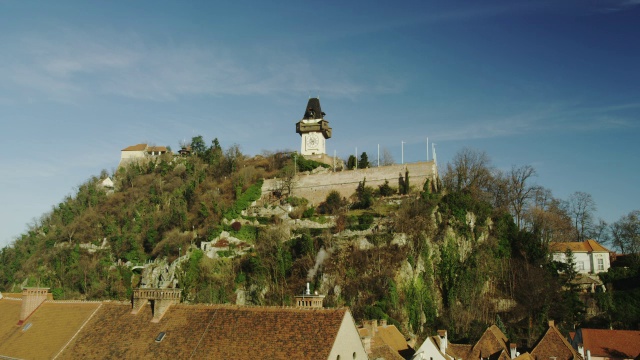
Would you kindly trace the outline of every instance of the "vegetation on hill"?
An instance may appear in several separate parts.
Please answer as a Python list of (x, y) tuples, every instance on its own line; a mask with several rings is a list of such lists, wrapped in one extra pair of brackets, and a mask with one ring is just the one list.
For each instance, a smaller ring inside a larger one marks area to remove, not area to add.
[[(604, 242), (607, 228), (593, 219), (588, 194), (578, 194), (565, 202), (553, 197), (550, 191), (531, 183), (536, 171), (530, 166), (514, 167), (506, 173), (494, 170), (486, 154), (464, 148), (444, 170), (441, 181), (417, 184), (406, 171), (396, 190), (387, 183), (372, 189), (363, 178), (350, 200), (334, 191), (315, 209), (305, 199), (283, 196), (281, 202), (253, 204), (261, 195), (262, 179), (277, 176), (294, 179), (293, 165), (304, 172), (320, 165), (283, 153), (268, 153), (248, 159), (235, 144), (224, 151), (216, 138), (208, 148), (201, 136), (192, 139), (192, 155), (181, 157), (166, 154), (152, 161), (132, 163), (116, 170), (114, 191), (99, 186), (106, 173), (90, 179), (31, 226), (18, 240), (0, 251), (0, 291), (16, 291), (22, 286), (50, 286), (56, 299), (128, 299), (140, 280), (131, 265), (158, 259), (172, 261), (183, 254), (176, 276), (186, 302), (290, 305), (307, 282), (326, 295), (325, 306), (349, 306), (357, 319), (384, 318), (405, 332), (425, 336), (441, 328), (449, 329), (452, 340), (477, 339), (486, 326), (500, 320), (510, 337), (530, 344), (546, 327), (546, 320), (553, 319), (566, 329), (587, 324), (632, 328), (639, 323), (625, 321), (629, 302), (637, 293), (637, 287), (622, 289), (623, 279), (638, 279), (637, 261), (623, 272), (611, 272), (603, 278), (617, 291), (594, 295), (598, 313), (587, 322), (585, 302), (571, 282), (573, 275), (568, 267), (552, 262), (547, 252), (548, 241), (573, 241), (590, 236)], [(250, 250), (240, 251), (232, 242), (213, 259), (200, 250), (201, 242), (215, 240), (224, 231), (250, 245)], [(633, 219), (632, 213), (617, 223), (616, 240), (633, 250)], [(295, 208), (288, 214), (276, 212), (281, 203)]]

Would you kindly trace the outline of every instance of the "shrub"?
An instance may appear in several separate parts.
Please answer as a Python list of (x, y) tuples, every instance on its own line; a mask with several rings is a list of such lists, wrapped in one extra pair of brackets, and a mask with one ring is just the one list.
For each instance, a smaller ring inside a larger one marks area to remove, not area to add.
[(305, 210), (304, 211), (302, 215), (303, 218), (310, 218), (314, 216), (315, 212), (315, 208), (314, 207), (310, 207)]
[(396, 189), (392, 188), (389, 184), (388, 180), (385, 180), (385, 183), (381, 185), (378, 186), (379, 191), (379, 195), (382, 196), (387, 197), (385, 196), (390, 196), (396, 193)]
[(232, 223), (231, 226), (232, 229), (237, 232), (238, 230), (239, 232), (242, 227), (242, 224), (240, 222), (236, 221)]
[(372, 214), (366, 213), (359, 216), (350, 216), (349, 219), (349, 229), (352, 230), (360, 230), (360, 231), (368, 229), (372, 224), (374, 219)]
[(327, 164), (322, 163), (304, 158), (303, 156), (297, 156), (296, 160), (298, 171), (304, 172), (305, 171), (311, 171), (318, 167), (329, 168), (331, 167)]
[(339, 210), (344, 204), (344, 203), (339, 192), (333, 189), (327, 196), (324, 202), (320, 205), (319, 209), (321, 213), (330, 214), (336, 214)]
[(259, 199), (261, 195), (261, 190), (263, 181), (261, 179), (248, 188), (246, 192), (237, 195), (237, 199), (231, 208), (224, 212), (224, 217), (229, 220), (235, 218), (236, 218), (240, 215), (241, 211), (246, 209), (254, 201)]
[(355, 192), (356, 202), (353, 207), (357, 209), (366, 209), (370, 207), (373, 203), (373, 189), (366, 186), (366, 178), (361, 182), (359, 183), (358, 187)]
[(308, 200), (304, 198), (292, 197), (288, 197), (286, 200), (286, 202), (292, 206), (296, 207), (299, 206), (305, 206), (308, 204)]

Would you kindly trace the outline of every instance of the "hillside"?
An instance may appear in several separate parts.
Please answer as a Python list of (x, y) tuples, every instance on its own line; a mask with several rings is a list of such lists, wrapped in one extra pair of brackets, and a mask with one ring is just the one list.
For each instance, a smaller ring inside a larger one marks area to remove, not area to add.
[[(440, 328), (448, 328), (453, 339), (476, 339), (488, 324), (500, 323), (508, 328), (509, 337), (530, 345), (545, 328), (547, 319), (554, 319), (566, 329), (585, 323), (585, 306), (548, 256), (542, 227), (519, 228), (508, 206), (497, 200), (504, 190), (491, 192), (498, 180), (482, 183), (477, 176), (461, 176), (450, 170), (444, 174), (442, 184), (414, 180), (408, 170), (400, 181), (372, 187), (364, 179), (350, 198), (331, 192), (322, 203), (311, 206), (306, 198), (286, 196), (295, 186), (295, 181), (288, 183), (295, 162), (285, 154), (268, 154), (247, 159), (235, 145), (225, 151), (216, 143), (196, 155), (174, 157), (170, 154), (119, 168), (114, 176), (114, 190), (100, 186), (107, 173), (89, 179), (11, 245), (0, 251), (0, 291), (14, 292), (25, 286), (50, 287), (55, 299), (130, 299), (133, 288), (152, 282), (133, 267), (153, 261), (146, 269), (165, 267), (172, 280), (163, 285), (181, 288), (184, 300), (193, 303), (228, 303), (270, 305), (293, 305), (293, 296), (302, 292), (307, 281), (313, 290), (326, 295), (325, 306), (350, 306), (356, 320), (384, 318), (410, 335), (425, 336)], [(281, 178), (280, 199), (261, 195), (263, 179)], [(611, 323), (618, 322), (615, 311), (604, 308), (597, 315)], [(320, 164), (298, 159), (298, 171), (309, 171)], [(203, 251), (203, 243), (217, 246), (215, 251)], [(613, 301), (600, 295), (602, 302)]]

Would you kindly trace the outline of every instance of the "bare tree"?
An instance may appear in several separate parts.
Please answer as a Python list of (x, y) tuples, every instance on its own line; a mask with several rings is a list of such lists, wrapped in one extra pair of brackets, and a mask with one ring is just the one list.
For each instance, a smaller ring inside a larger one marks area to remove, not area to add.
[(575, 240), (576, 232), (571, 218), (566, 212), (561, 201), (553, 197), (550, 190), (542, 187), (536, 187), (532, 196), (532, 201), (529, 207), (524, 210), (523, 215), (523, 226), (528, 227), (530, 231), (538, 235), (542, 243), (546, 245), (550, 242), (563, 242)]
[(476, 194), (480, 192), (488, 190), (492, 179), (490, 159), (484, 151), (479, 151), (468, 148), (464, 148), (455, 155), (451, 163), (448, 163), (443, 178), (444, 187), (453, 191), (468, 190)]
[(605, 243), (609, 242), (610, 238), (609, 233), (609, 224), (603, 219), (599, 218), (597, 222), (598, 223), (594, 223), (587, 236), (592, 239), (596, 240), (600, 243)]
[(509, 204), (516, 218), (516, 223), (519, 229), (522, 227), (522, 217), (523, 209), (526, 205), (533, 197), (535, 193), (535, 187), (528, 184), (527, 183), (531, 177), (537, 175), (535, 170), (531, 165), (526, 165), (521, 167), (512, 167), (507, 179), (508, 194)]
[(296, 172), (293, 164), (291, 163), (281, 169), (278, 179), (276, 183), (276, 191), (279, 191), (281, 194), (286, 193), (287, 196), (290, 196), (292, 193), (296, 183)]
[(391, 153), (387, 148), (383, 148), (382, 151), (380, 162), (380, 166), (386, 166), (393, 165), (395, 162)]
[(613, 245), (619, 248), (622, 253), (627, 254), (636, 254), (640, 253), (640, 210), (635, 210), (623, 216), (617, 221), (613, 223), (610, 227)]
[(595, 202), (590, 194), (578, 191), (571, 194), (564, 204), (566, 211), (572, 218), (574, 222), (574, 225), (577, 231), (577, 241), (584, 241), (586, 237), (593, 225), (593, 213), (597, 210)]

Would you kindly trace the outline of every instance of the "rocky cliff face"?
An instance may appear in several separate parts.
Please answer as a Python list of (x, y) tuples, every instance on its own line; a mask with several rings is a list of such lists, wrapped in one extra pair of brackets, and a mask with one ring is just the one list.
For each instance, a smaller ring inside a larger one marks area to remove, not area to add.
[(188, 255), (184, 255), (170, 263), (165, 259), (156, 259), (155, 261), (144, 264), (144, 267), (140, 279), (140, 288), (174, 288), (178, 287), (178, 280), (176, 274), (176, 270), (178, 266), (188, 259)]

